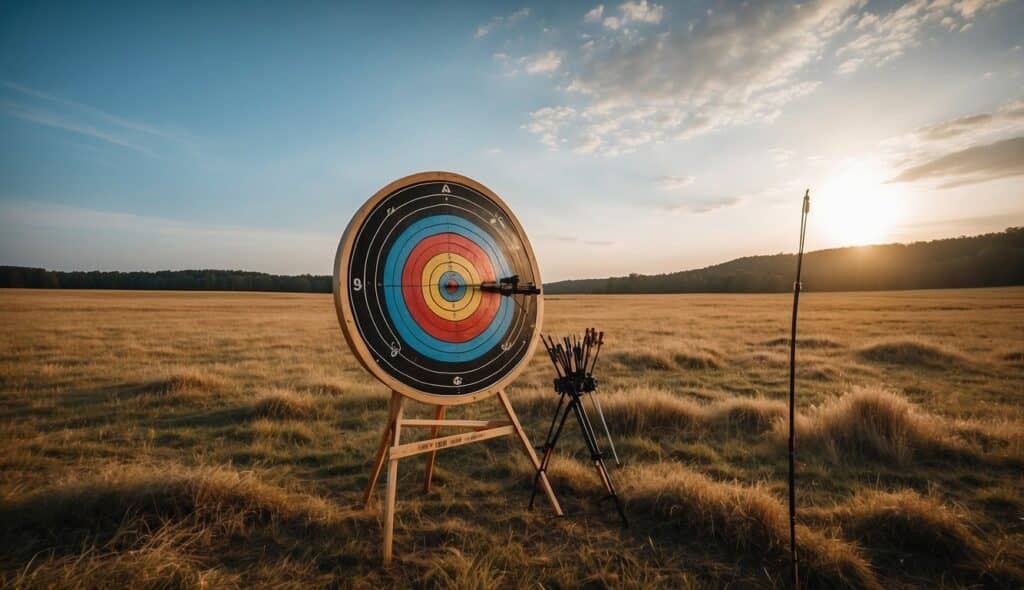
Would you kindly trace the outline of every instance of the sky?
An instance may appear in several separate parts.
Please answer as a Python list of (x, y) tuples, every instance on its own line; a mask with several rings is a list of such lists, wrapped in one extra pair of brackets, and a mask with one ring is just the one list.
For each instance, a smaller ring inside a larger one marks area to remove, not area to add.
[(1024, 224), (1024, 1), (964, 0), (661, 3), (657, 2), (263, 3), (0, 3), (0, 263), (68, 270), (244, 269), (277, 273), (330, 274), (338, 240), (354, 213), (375, 191), (396, 178), (424, 170), (449, 170), (472, 177), (496, 191), (520, 218), (536, 252), (544, 280), (674, 271), (705, 266), (741, 256), (795, 251), (803, 190), (811, 189), (808, 249), (972, 235)]

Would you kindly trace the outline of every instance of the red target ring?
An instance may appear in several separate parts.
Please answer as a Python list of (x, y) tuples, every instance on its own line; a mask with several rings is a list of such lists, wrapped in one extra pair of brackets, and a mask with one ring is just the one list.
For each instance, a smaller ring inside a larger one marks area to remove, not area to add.
[[(497, 313), (500, 301), (497, 297), (480, 297), (478, 284), (467, 284), (461, 301), (448, 302), (441, 294), (442, 288), (454, 293), (459, 284), (429, 284), (424, 289), (424, 276), (441, 269), (436, 267), (440, 264), (446, 270), (464, 275), (463, 279), (469, 280), (475, 275), (475, 280), (481, 282), (495, 282), (496, 274), (489, 258), (479, 245), (460, 235), (452, 233), (442, 233), (430, 236), (417, 243), (410, 254), (402, 271), (402, 295), (412, 318), (426, 333), (442, 341), (456, 343), (466, 342), (481, 334), (493, 321)], [(469, 315), (463, 313), (473, 298), (479, 299), (478, 304)], [(427, 268), (433, 262), (435, 268)], [(438, 262), (438, 257), (443, 257), (443, 261)]]

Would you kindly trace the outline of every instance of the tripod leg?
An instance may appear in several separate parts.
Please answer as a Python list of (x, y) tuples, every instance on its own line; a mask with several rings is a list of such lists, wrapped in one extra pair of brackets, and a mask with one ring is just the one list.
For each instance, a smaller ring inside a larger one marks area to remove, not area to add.
[(595, 467), (604, 487), (615, 503), (618, 512), (625, 526), (628, 526), (628, 522), (599, 447), (594, 430), (581, 400), (577, 397), (573, 406), (586, 442), (591, 452)]
[[(512, 407), (505, 391), (499, 389), (497, 396), (503, 408), (522, 444), (527, 455), (531, 461), (535, 469), (539, 469), (541, 465), (535, 450), (529, 440), (518, 419), (517, 415)], [(546, 474), (542, 474), (540, 482), (557, 516), (563, 516), (564, 513), (551, 487)]]
[(368, 508), (372, 498), (374, 491), (382, 470), (386, 451), (390, 441), (390, 436), (394, 426), (395, 412), (400, 394), (393, 392), (389, 403), (388, 418), (384, 428), (374, 460), (370, 479), (363, 495), (363, 502), (364, 508)]
[(552, 440), (552, 436), (558, 417), (563, 405), (565, 400), (565, 395), (560, 393), (559, 401), (558, 405), (554, 414), (552, 418), (545, 440), (545, 448), (551, 444)]
[[(436, 450), (429, 453), (426, 460), (425, 476), (424, 481), (423, 493), (428, 493), (430, 490), (436, 457)], [(435, 412), (435, 420), (441, 420), (445, 417), (446, 406), (438, 405)], [(436, 438), (440, 427), (436, 426), (431, 429), (431, 438)]]
[[(557, 429), (552, 435), (549, 431), (549, 438), (544, 447), (544, 454), (541, 460), (541, 464), (536, 473), (529, 505), (529, 510), (533, 508), (538, 489), (538, 484), (542, 474), (546, 476), (546, 472), (557, 441), (564, 427), (570, 411), (570, 407), (566, 406), (563, 413)], [(552, 422), (553, 427), (558, 417), (558, 413), (561, 411), (563, 403), (560, 403)]]

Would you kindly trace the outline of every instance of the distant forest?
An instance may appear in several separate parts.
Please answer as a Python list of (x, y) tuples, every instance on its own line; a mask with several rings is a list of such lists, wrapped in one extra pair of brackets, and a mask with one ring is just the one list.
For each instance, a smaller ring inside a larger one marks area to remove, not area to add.
[(0, 288), (54, 288), (79, 289), (164, 290), (307, 292), (328, 293), (332, 292), (332, 276), (303, 275), (292, 276), (233, 270), (187, 270), (173, 271), (167, 270), (154, 272), (84, 271), (65, 272), (26, 267), (0, 266)]
[[(1024, 285), (1024, 228), (1014, 227), (1003, 232), (906, 244), (891, 244), (821, 250), (805, 254), (802, 281), (804, 290), (817, 291), (901, 290), (908, 289), (983, 287)], [(544, 285), (547, 294), (573, 293), (689, 293), (712, 292), (790, 292), (795, 275), (796, 254), (777, 254), (746, 257), (696, 270), (654, 275), (632, 274), (628, 276), (562, 281)]]
[[(840, 291), (1009, 286), (1024, 284), (1024, 228), (1017, 227), (998, 233), (914, 243), (841, 248), (811, 252), (804, 256), (803, 289), (814, 291)], [(332, 276), (306, 275), (291, 276), (232, 270), (193, 270), (148, 272), (84, 271), (65, 272), (26, 267), (0, 266), (0, 288), (30, 288), (304, 292), (331, 293)], [(583, 293), (787, 292), (791, 290), (796, 261), (794, 253), (746, 257), (702, 269), (655, 275), (632, 274), (628, 276), (561, 281), (544, 285), (547, 294)]]

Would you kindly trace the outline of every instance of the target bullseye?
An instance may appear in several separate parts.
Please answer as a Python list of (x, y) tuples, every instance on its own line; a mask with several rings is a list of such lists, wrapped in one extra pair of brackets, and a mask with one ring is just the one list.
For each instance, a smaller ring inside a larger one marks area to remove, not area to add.
[(482, 288), (516, 275), (525, 283), (540, 283), (536, 265), (527, 241), (510, 211), (490, 190), (466, 178), (439, 172), (436, 176), (421, 175), (393, 183), (374, 196), (356, 216), (338, 248), (336, 298), (344, 332), (365, 366), (396, 389), (431, 396), (458, 396), (492, 389), (508, 381), (525, 361), (536, 342), (541, 298), (512, 295)]

